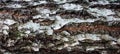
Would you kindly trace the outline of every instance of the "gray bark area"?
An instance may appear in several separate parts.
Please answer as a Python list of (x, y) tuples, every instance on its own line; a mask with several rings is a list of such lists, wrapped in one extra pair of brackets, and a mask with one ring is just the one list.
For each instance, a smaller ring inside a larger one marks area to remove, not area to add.
[(0, 54), (27, 54), (25, 53), (32, 54), (120, 54), (120, 1), (118, 0), (0, 0)]

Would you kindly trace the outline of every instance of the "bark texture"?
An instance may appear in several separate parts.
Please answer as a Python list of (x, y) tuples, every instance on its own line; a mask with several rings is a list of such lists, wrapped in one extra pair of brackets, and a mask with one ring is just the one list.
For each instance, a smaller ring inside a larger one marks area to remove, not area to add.
[(0, 0), (0, 54), (6, 54), (4, 53), (13, 54), (27, 54), (25, 53), (32, 54), (120, 54), (120, 1), (118, 0)]

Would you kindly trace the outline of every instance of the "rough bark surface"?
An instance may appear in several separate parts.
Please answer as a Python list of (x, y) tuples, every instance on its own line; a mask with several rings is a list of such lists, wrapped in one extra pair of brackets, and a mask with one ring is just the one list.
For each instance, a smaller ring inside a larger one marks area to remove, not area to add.
[(32, 54), (120, 54), (120, 1), (118, 0), (0, 0), (0, 54), (7, 54), (5, 53), (12, 54), (27, 54), (25, 53)]

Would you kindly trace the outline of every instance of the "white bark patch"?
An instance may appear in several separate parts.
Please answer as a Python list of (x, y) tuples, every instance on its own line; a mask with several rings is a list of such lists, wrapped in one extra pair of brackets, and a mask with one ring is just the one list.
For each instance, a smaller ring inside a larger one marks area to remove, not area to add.
[(61, 16), (56, 16), (56, 19), (55, 23), (50, 26), (54, 28), (52, 29), (56, 29), (55, 30), (59, 29), (65, 25), (71, 22), (72, 24), (72, 22), (76, 23), (89, 22), (93, 22), (97, 20), (98, 19), (90, 19), (84, 20), (76, 18), (70, 19), (62, 19)]
[(5, 30), (3, 30), (3, 34), (8, 35), (8, 32)]
[(99, 4), (104, 5), (109, 4), (109, 1), (104, 1), (106, 0), (102, 1), (94, 2), (89, 2), (92, 4), (90, 5)]
[(71, 36), (70, 35), (70, 33), (66, 31), (62, 31), (62, 34), (67, 35)]
[(40, 11), (39, 9), (40, 13), (44, 14), (48, 14), (52, 12), (48, 9), (40, 9)]
[(15, 21), (10, 19), (6, 19), (4, 22), (4, 24), (8, 25), (12, 25), (17, 22), (15, 22)]
[(31, 2), (30, 5), (37, 6), (35, 5), (45, 4), (48, 2), (46, 1), (40, 1), (36, 2)]
[(117, 41), (117, 44), (120, 44), (120, 37)]
[(108, 9), (103, 9), (93, 8), (89, 8), (88, 12), (91, 14), (93, 14), (95, 16), (103, 16), (114, 15), (115, 14), (112, 10)]
[(87, 51), (92, 51), (96, 49), (101, 49), (105, 47), (93, 46), (88, 46), (86, 50)]
[(109, 43), (112, 45), (116, 45), (117, 43), (113, 41)]
[(116, 38), (114, 38), (106, 34), (107, 35), (101, 35), (100, 38), (108, 41), (109, 40), (117, 41), (116, 40)]
[(7, 25), (3, 25), (3, 28), (1, 29), (8, 30), (9, 30), (9, 27)]
[(48, 35), (52, 35), (53, 33), (53, 31), (50, 27), (49, 30), (48, 28), (46, 32), (47, 34)]
[(107, 21), (120, 21), (120, 18), (116, 18), (112, 16), (105, 17), (107, 18)]
[(27, 34), (30, 34), (30, 31), (28, 30), (24, 32)]
[(24, 7), (20, 4), (11, 4), (6, 7), (10, 8), (20, 8)]
[(65, 37), (63, 37), (62, 40), (65, 41), (69, 41), (69, 39)]
[(54, 0), (54, 2), (58, 3), (59, 4), (60, 3), (64, 3), (68, 1), (66, 0)]
[(78, 10), (76, 11), (81, 10), (84, 8), (80, 5), (74, 4), (69, 4), (67, 3), (63, 5), (62, 8), (64, 8), (66, 10)]
[(77, 40), (76, 42), (71, 44), (70, 46), (74, 46), (79, 45), (79, 42)]
[(39, 8), (36, 8), (36, 9), (39, 13), (46, 14), (57, 14), (55, 13), (61, 9), (54, 9), (50, 10), (49, 8), (43, 8), (45, 7), (41, 8), (43, 7)]
[(77, 36), (76, 34), (76, 39), (81, 41), (87, 39), (94, 40), (92, 41), (101, 40), (99, 36), (101, 35), (99, 34), (78, 34)]
[(40, 15), (37, 15), (33, 16), (33, 19), (37, 19), (43, 17)]
[(33, 29), (31, 30), (36, 31), (40, 29), (40, 25), (38, 23), (34, 23), (31, 21), (29, 22), (28, 22), (25, 24), (18, 27), (19, 30), (23, 28), (29, 29)]
[(77, 0), (52, 0), (58, 4), (69, 2), (75, 1)]
[(33, 43), (31, 48), (33, 49), (31, 50), (38, 51), (39, 51), (39, 48), (37, 43)]

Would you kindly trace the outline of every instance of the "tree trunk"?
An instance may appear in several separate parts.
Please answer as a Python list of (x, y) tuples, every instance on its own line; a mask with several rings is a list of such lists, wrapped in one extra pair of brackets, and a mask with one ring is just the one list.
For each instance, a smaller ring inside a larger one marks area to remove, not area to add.
[(119, 54), (120, 52), (120, 5), (119, 0), (41, 0), (0, 0), (0, 53), (10, 53), (14, 54), (20, 53), (47, 54)]

